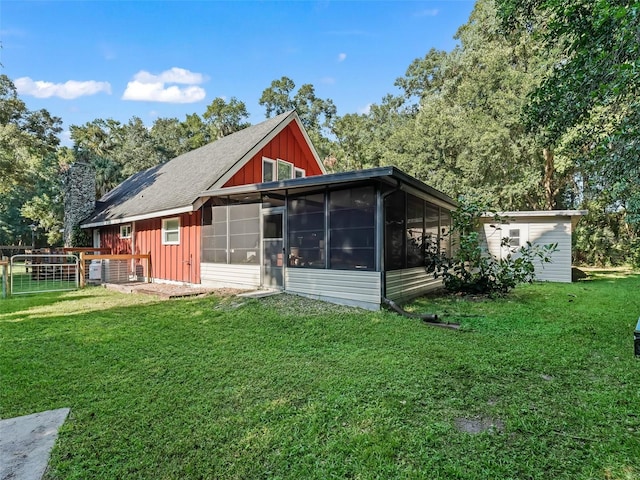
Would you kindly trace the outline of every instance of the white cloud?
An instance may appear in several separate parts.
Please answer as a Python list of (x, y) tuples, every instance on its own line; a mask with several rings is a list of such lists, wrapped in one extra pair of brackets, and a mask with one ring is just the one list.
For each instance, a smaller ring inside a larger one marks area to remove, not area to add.
[[(122, 97), (123, 100), (144, 101), (152, 101), (168, 103), (192, 103), (197, 102), (205, 98), (206, 94), (205, 90), (197, 85), (204, 82), (206, 78), (204, 75), (180, 68), (174, 67), (159, 74), (155, 74), (142, 70), (134, 75), (133, 80), (128, 83), (125, 91)], [(185, 87), (180, 87), (176, 85), (166, 85), (173, 84), (188, 85)]]
[(347, 58), (347, 54), (345, 53), (340, 53), (338, 56), (338, 62), (342, 62)]
[(65, 99), (74, 99), (83, 96), (88, 96), (103, 92), (111, 95), (111, 86), (109, 82), (87, 81), (78, 81), (70, 80), (64, 83), (55, 83), (43, 81), (35, 81), (28, 77), (17, 78), (14, 83), (19, 94), (33, 96), (37, 98), (42, 98), (57, 97)]
[(358, 109), (358, 113), (367, 115), (370, 113), (371, 107), (372, 104), (367, 104), (366, 106)]
[(419, 17), (433, 17), (438, 15), (440, 10), (436, 9), (426, 9), (428, 10), (424, 10), (416, 12), (414, 16)]

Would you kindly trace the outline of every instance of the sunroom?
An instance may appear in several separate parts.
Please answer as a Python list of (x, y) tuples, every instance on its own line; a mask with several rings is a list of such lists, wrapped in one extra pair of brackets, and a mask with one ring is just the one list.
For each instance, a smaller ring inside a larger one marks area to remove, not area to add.
[(440, 282), (427, 267), (435, 253), (448, 255), (451, 251), (451, 211), (457, 206), (452, 199), (394, 167), (382, 167), (371, 169), (225, 188), (203, 192), (201, 272), (202, 285), (220, 287), (280, 289), (286, 292), (343, 304), (379, 310), (383, 297), (396, 301), (405, 301), (439, 286)]

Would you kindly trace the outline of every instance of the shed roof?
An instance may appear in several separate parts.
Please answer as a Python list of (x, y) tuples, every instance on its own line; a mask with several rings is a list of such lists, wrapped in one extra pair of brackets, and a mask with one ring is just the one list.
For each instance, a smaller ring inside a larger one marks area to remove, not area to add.
[(261, 148), (292, 121), (301, 122), (295, 111), (289, 111), (256, 125), (241, 130), (204, 146), (181, 155), (165, 163), (134, 174), (100, 199), (92, 216), (83, 222), (82, 227), (86, 228), (175, 214), (196, 209), (194, 205), (203, 190), (222, 187), (226, 178), (245, 164)]

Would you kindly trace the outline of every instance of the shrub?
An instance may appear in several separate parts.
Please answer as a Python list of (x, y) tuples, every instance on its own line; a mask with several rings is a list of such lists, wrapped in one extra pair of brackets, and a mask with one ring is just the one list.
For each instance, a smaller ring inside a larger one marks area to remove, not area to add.
[[(535, 278), (535, 262), (547, 263), (551, 261), (551, 256), (557, 249), (557, 244), (541, 245), (533, 245), (529, 242), (519, 248), (512, 248), (505, 258), (499, 259), (490, 253), (481, 240), (479, 231), (481, 226), (480, 219), (489, 212), (492, 216), (494, 222), (498, 224), (504, 221), (503, 217), (478, 202), (468, 201), (462, 198), (458, 209), (452, 213), (453, 223), (452, 234), (458, 238), (456, 251), (451, 258), (441, 258), (437, 263), (434, 274), (442, 276), (445, 288), (450, 291), (494, 296), (505, 295), (518, 284), (532, 282)], [(509, 247), (509, 237), (501, 239), (501, 247)]]

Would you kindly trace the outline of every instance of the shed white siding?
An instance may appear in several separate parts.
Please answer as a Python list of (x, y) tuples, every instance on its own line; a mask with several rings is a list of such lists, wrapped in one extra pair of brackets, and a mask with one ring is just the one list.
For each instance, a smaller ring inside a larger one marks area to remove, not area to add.
[(435, 279), (433, 275), (426, 272), (425, 268), (418, 267), (416, 268), (390, 271), (386, 272), (386, 297), (396, 302), (403, 302), (419, 296), (440, 287), (442, 283), (441, 279)]
[(261, 282), (260, 277), (260, 265), (240, 265), (212, 263), (201, 263), (201, 284), (206, 287), (215, 288), (255, 289), (259, 287)]
[(291, 293), (340, 304), (356, 306), (376, 311), (380, 308), (381, 290), (381, 272), (367, 272), (347, 270), (329, 270), (317, 269), (285, 268), (285, 292)]
[(571, 282), (572, 236), (572, 227), (579, 217), (587, 212), (579, 211), (558, 212), (552, 211), (546, 212), (542, 211), (527, 215), (528, 212), (506, 212), (501, 214), (509, 218), (510, 223), (497, 225), (491, 219), (485, 219), (483, 223), (483, 241), (490, 253), (499, 258), (503, 257), (508, 253), (508, 249), (500, 246), (502, 237), (509, 237), (509, 230), (519, 229), (521, 234), (520, 244), (525, 245), (527, 241), (535, 245), (557, 244), (557, 250), (552, 256), (552, 262), (544, 264), (536, 263), (536, 280), (559, 282)]

